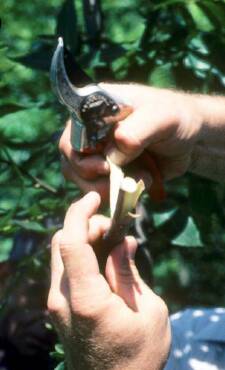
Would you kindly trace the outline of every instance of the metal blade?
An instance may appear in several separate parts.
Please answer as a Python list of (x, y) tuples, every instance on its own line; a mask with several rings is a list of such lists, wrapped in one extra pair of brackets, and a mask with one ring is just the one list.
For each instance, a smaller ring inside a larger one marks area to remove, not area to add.
[[(68, 51), (65, 54), (64, 51), (63, 38), (59, 38), (57, 47), (53, 56), (51, 66), (50, 72), (50, 76), (53, 88), (59, 100), (62, 104), (66, 105), (69, 110), (76, 113), (79, 118), (80, 114), (80, 109), (81, 103), (84, 97), (92, 93), (100, 91), (97, 85), (93, 84), (92, 80), (88, 77), (74, 61), (71, 55)], [(82, 84), (86, 87), (75, 87), (77, 86), (73, 84), (77, 82), (79, 86)]]

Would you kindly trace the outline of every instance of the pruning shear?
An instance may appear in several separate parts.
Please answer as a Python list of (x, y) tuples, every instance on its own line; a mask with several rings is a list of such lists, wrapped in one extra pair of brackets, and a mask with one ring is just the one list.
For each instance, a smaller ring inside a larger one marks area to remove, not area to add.
[[(58, 45), (54, 53), (52, 60), (50, 74), (53, 89), (61, 103), (66, 106), (71, 115), (71, 143), (74, 150), (80, 153), (84, 153), (88, 154), (102, 151), (112, 129), (113, 123), (124, 119), (133, 111), (131, 107), (123, 101), (112, 96), (92, 80), (79, 66), (74, 60), (70, 52), (64, 46), (61, 36), (58, 40)], [(150, 171), (153, 181), (150, 192), (152, 199), (158, 201), (164, 199), (165, 195), (161, 175), (154, 160), (146, 150), (139, 158), (140, 164)]]

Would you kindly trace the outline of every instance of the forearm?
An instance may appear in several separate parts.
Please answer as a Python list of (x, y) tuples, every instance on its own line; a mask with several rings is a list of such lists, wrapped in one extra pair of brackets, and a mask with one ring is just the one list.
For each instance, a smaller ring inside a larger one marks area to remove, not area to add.
[(191, 159), (190, 172), (216, 181), (225, 182), (225, 97), (197, 95), (195, 97), (198, 109), (201, 116), (202, 126), (192, 153)]

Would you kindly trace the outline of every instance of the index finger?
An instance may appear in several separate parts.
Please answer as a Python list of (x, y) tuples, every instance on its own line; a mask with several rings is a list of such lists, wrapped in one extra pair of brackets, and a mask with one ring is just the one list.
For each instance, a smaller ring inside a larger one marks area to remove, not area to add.
[(87, 180), (91, 180), (104, 175), (108, 175), (109, 171), (109, 167), (107, 162), (102, 155), (96, 153), (85, 155), (81, 153), (75, 152), (71, 144), (71, 138), (70, 140), (71, 132), (71, 121), (69, 121), (60, 139), (59, 144), (59, 149), (61, 153), (71, 165), (72, 169), (82, 178)]

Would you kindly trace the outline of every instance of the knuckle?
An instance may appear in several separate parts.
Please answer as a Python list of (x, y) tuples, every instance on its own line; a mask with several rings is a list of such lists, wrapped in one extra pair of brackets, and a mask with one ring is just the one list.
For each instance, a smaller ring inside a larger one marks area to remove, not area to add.
[(55, 295), (50, 292), (48, 297), (47, 304), (47, 308), (50, 314), (57, 317), (59, 315), (60, 315), (63, 309), (63, 307), (61, 303), (56, 299)]
[[(73, 252), (77, 247), (77, 240), (74, 240), (74, 237), (70, 237), (72, 236), (67, 232), (65, 232), (62, 237), (61, 243), (59, 245), (60, 254), (63, 260), (66, 261), (70, 259)], [(76, 220), (75, 221), (76, 223)]]
[(162, 298), (158, 297), (158, 312), (159, 318), (163, 320), (167, 320), (169, 316), (169, 313), (167, 305), (165, 303)]
[(168, 317), (169, 313), (168, 308), (164, 301), (161, 299), (161, 311), (164, 316)]
[(122, 146), (126, 152), (128, 154), (140, 149), (141, 145), (141, 144), (137, 138), (131, 133), (133, 132), (122, 130), (123, 129), (118, 129), (115, 133), (115, 139), (119, 147)]
[(70, 245), (65, 243), (61, 243), (60, 246), (60, 252), (62, 259), (66, 259), (68, 255), (69, 256), (70, 254), (71, 247)]
[(140, 279), (139, 274), (134, 261), (129, 259), (130, 258), (123, 258), (122, 260), (121, 267), (119, 273), (119, 279), (121, 283), (125, 286), (130, 286), (130, 285)]
[(58, 146), (60, 152), (63, 153), (65, 152), (65, 146), (66, 142), (65, 137), (65, 129), (64, 131), (60, 138)]
[(70, 128), (71, 124), (70, 119), (67, 123), (65, 128), (60, 138), (58, 146), (60, 151), (61, 152), (63, 153), (67, 150), (65, 150), (67, 145), (70, 144)]
[(72, 304), (71, 307), (74, 317), (75, 315), (77, 320), (85, 320), (85, 322), (90, 321), (95, 321), (97, 316), (96, 312), (94, 311), (93, 311), (86, 306), (80, 306), (76, 304)]
[(98, 301), (94, 302), (91, 301), (90, 297), (82, 297), (82, 294), (78, 299), (78, 295), (76, 295), (76, 299), (71, 299), (71, 310), (77, 321), (79, 321), (84, 320), (85, 324), (87, 322), (94, 322), (98, 321), (99, 318), (102, 317), (102, 311)]
[(52, 246), (54, 244), (56, 244), (60, 242), (62, 230), (61, 229), (57, 231), (53, 236), (51, 242)]

